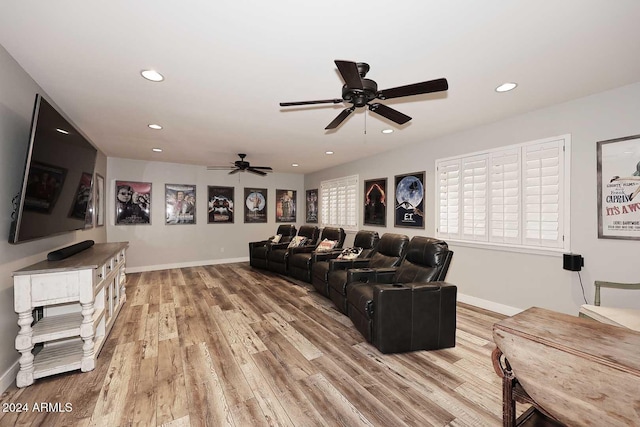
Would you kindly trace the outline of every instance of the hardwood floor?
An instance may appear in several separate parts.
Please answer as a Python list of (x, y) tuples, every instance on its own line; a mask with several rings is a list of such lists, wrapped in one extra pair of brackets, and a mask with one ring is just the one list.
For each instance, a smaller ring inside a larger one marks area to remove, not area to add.
[(491, 367), (490, 352), (494, 349), (490, 327), (504, 316), (458, 303), (458, 324), (456, 348), (384, 356), (363, 340), (351, 323), (309, 285), (295, 284), (275, 274), (250, 268), (248, 262), (131, 274), (127, 275), (127, 301), (97, 361), (96, 370), (87, 373), (75, 372), (37, 380), (34, 385), (21, 389), (11, 386), (1, 397), (2, 409), (9, 410), (11, 404), (25, 404), (29, 412), (0, 412), (0, 426), (9, 426), (309, 426), (501, 426), (501, 382)]

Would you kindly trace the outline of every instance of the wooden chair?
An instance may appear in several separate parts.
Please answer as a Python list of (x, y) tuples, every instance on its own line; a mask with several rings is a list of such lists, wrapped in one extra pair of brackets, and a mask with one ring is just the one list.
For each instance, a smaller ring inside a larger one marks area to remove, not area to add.
[(601, 306), (601, 288), (608, 288), (632, 290), (640, 290), (640, 283), (621, 283), (601, 281), (595, 281), (595, 288), (594, 305), (584, 304), (580, 307), (579, 316), (585, 318), (589, 318), (604, 323), (628, 328), (633, 330), (640, 331), (640, 310), (636, 309)]

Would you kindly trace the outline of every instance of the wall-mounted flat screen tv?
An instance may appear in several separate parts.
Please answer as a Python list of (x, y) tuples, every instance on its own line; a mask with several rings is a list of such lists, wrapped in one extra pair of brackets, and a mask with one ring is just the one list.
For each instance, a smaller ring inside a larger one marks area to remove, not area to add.
[(17, 243), (85, 228), (89, 212), (89, 200), (92, 189), (92, 181), (97, 153), (97, 149), (48, 102), (38, 93), (35, 103), (25, 167), (20, 195), (10, 231), (9, 243)]

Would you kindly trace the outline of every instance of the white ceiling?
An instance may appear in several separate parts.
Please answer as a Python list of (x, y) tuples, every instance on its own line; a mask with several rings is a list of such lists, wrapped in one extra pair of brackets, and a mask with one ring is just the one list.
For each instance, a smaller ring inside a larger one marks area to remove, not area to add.
[[(116, 0), (100, 2), (81, 0), (12, 0), (0, 5), (0, 43), (75, 123), (107, 156), (206, 165), (229, 164), (242, 151), (253, 165), (272, 166), (276, 172), (307, 173), (518, 114), (640, 81), (640, 0), (492, 0), (346, 1), (326, 0), (310, 2), (288, 0), (254, 1), (222, 1)], [(443, 95), (431, 94), (382, 102), (414, 118), (402, 127), (359, 109), (334, 132), (323, 129), (346, 106), (329, 104), (302, 108), (280, 108), (278, 102), (340, 98), (342, 82), (333, 60), (338, 59), (366, 62), (372, 67), (367, 76), (382, 89), (445, 77), (451, 89)], [(142, 69), (157, 69), (167, 78), (160, 84), (139, 77)], [(518, 89), (499, 95), (493, 89), (505, 81), (517, 81)], [(165, 126), (160, 132), (146, 128), (150, 122)], [(391, 135), (380, 134), (383, 128), (395, 128)], [(151, 147), (163, 147), (164, 153), (152, 153)], [(325, 156), (326, 149), (336, 151), (334, 156)]]

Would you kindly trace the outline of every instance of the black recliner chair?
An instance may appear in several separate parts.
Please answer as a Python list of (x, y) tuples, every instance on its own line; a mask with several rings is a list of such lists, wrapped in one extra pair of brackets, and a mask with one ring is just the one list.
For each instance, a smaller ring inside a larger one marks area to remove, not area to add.
[(329, 297), (343, 314), (347, 314), (348, 307), (346, 298), (347, 294), (347, 286), (352, 282), (357, 281), (350, 276), (351, 269), (364, 268), (388, 268), (395, 267), (399, 265), (405, 253), (409, 240), (408, 236), (400, 234), (389, 233), (385, 233), (380, 239), (375, 249), (365, 252), (364, 249), (359, 258), (352, 260), (334, 260), (330, 262), (331, 266), (327, 277)]
[(405, 257), (399, 267), (391, 269), (369, 269), (351, 270), (353, 280), (357, 282), (348, 285), (347, 292), (348, 314), (355, 326), (365, 338), (383, 353), (392, 353), (445, 348), (455, 346), (456, 319), (456, 286), (444, 282), (453, 253), (444, 241), (425, 237), (416, 236), (409, 243)]
[[(269, 270), (277, 273), (286, 275), (288, 268), (288, 259), (290, 252), (290, 248), (288, 248), (289, 243), (272, 244), (267, 256), (268, 260), (268, 268)], [(298, 236), (306, 237), (308, 242), (304, 244), (315, 247), (318, 238), (319, 230), (317, 226), (310, 226), (306, 225), (299, 228)]]
[[(268, 262), (268, 253), (273, 243), (269, 240), (261, 240), (263, 241), (249, 242), (250, 264), (253, 267), (266, 269)], [(283, 224), (278, 227), (276, 234), (281, 236), (279, 243), (289, 243), (296, 234), (296, 227), (291, 224)]]
[[(346, 267), (352, 268), (355, 260), (346, 260), (336, 259), (342, 251), (337, 252), (321, 253), (315, 252), (312, 260), (311, 281), (315, 289), (325, 297), (329, 297), (328, 273), (342, 268), (346, 279)], [(377, 231), (362, 230), (357, 232), (354, 239), (353, 248), (359, 248), (363, 251), (358, 255), (357, 259), (361, 261), (369, 258), (374, 252), (380, 239)]]
[[(287, 274), (291, 277), (307, 282), (311, 283), (311, 272), (313, 268), (313, 261), (315, 255), (337, 256), (341, 252), (337, 250), (342, 248), (346, 235), (344, 228), (324, 227), (318, 240), (314, 246), (309, 245), (290, 249)], [(331, 252), (315, 252), (319, 245), (324, 239), (335, 241), (336, 244)]]

